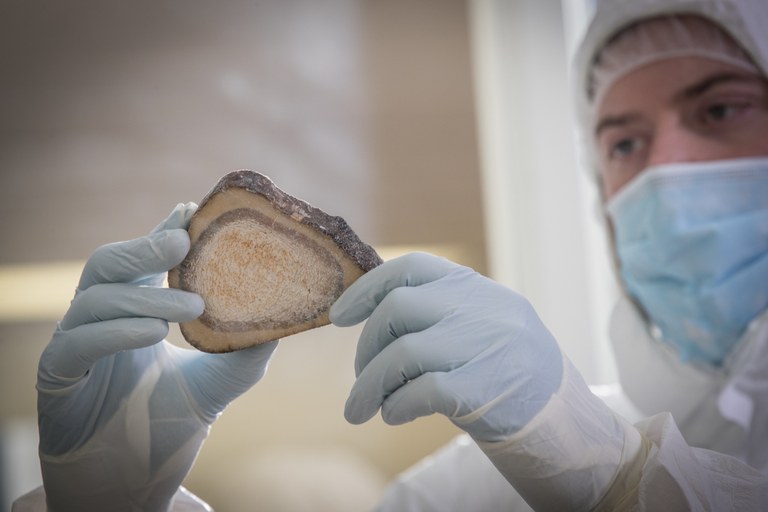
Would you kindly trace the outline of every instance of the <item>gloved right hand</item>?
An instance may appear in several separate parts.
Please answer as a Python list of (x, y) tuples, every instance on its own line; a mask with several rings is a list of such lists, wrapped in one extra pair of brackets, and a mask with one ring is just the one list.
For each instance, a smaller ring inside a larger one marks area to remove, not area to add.
[(166, 511), (192, 465), (210, 427), (227, 405), (263, 377), (277, 341), (230, 354), (209, 354), (177, 347), (165, 342), (169, 321), (188, 321), (202, 314), (204, 303), (197, 294), (161, 287), (165, 272), (182, 261), (191, 246), (186, 229), (196, 204), (180, 205), (149, 236), (99, 247), (86, 263), (75, 298), (40, 358), (37, 383), (41, 466), (49, 511)]
[(388, 262), (369, 272), (352, 284), (332, 307), (329, 317), (336, 326), (349, 326), (368, 318), (359, 341), (356, 360), (357, 377), (345, 409), (346, 418), (353, 423), (367, 422), (381, 407), (383, 417), (388, 423), (399, 424), (433, 413), (442, 413), (478, 441), (497, 441), (505, 439), (523, 427), (544, 407), (561, 383), (562, 357), (557, 343), (541, 322), (532, 307), (523, 297), (468, 268), (427, 254), (414, 253)]
[(363, 423), (380, 411), (385, 422), (398, 425), (436, 412), (444, 415), (473, 438), (497, 468), (531, 505), (546, 510), (580, 510), (594, 507), (612, 482), (624, 456), (633, 457), (638, 448), (627, 448), (628, 431), (636, 432), (620, 422), (590, 390), (567, 359), (526, 298), (470, 269), (438, 257), (415, 253), (391, 260), (365, 274), (352, 284), (331, 308), (330, 319), (337, 326), (350, 326), (368, 318), (360, 337), (356, 360), (357, 377), (344, 411), (350, 423)]

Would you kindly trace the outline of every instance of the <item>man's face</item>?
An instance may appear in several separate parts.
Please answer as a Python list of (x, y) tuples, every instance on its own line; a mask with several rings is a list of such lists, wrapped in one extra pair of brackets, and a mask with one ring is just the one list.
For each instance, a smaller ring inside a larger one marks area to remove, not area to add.
[(639, 68), (621, 78), (608, 90), (599, 109), (595, 130), (605, 197), (607, 200), (646, 168), (665, 163), (707, 161), (750, 156), (768, 156), (768, 84), (762, 77), (726, 63), (700, 57), (680, 57), (660, 61)]

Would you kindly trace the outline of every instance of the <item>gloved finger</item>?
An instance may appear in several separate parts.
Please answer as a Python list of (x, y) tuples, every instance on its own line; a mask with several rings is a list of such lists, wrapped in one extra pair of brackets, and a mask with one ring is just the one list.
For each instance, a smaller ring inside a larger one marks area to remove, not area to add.
[(348, 288), (333, 305), (330, 310), (330, 319), (333, 324), (341, 327), (355, 325), (368, 317), (389, 292), (399, 287), (408, 287), (417, 286), (437, 280), (446, 275), (460, 266), (446, 259), (424, 253), (411, 253), (386, 262), (363, 275)]
[(370, 316), (363, 329), (358, 342), (355, 364), (356, 375), (358, 376), (368, 363), (388, 345), (395, 340), (407, 334), (422, 331), (437, 323), (454, 307), (445, 300), (446, 295), (428, 284), (418, 287), (403, 287), (394, 289), (383, 299)]
[(183, 204), (178, 204), (167, 218), (157, 225), (150, 233), (151, 234), (156, 233), (160, 231), (172, 229), (188, 229), (190, 219), (197, 209), (198, 205), (192, 202)]
[(104, 245), (95, 250), (87, 262), (83, 271), (78, 289), (82, 291), (95, 284), (106, 283), (130, 283), (151, 275), (165, 272), (175, 266), (183, 260), (190, 248), (189, 234), (184, 229), (173, 229), (158, 232), (132, 240)]
[(126, 317), (153, 317), (175, 322), (189, 321), (201, 315), (205, 306), (202, 298), (197, 294), (175, 289), (136, 286), (131, 284), (116, 283), (94, 285), (76, 295), (69, 309), (59, 324), (62, 330), (69, 330), (80, 325)]
[(40, 364), (41, 372), (51, 380), (50, 384), (56, 384), (57, 379), (71, 379), (80, 377), (100, 359), (121, 351), (150, 346), (163, 340), (168, 335), (168, 324), (165, 320), (153, 318), (122, 318), (95, 323), (85, 324), (70, 330), (57, 330), (52, 340), (41, 355)]
[[(434, 327), (421, 332), (408, 334), (387, 345), (363, 370), (353, 386), (345, 406), (345, 418), (352, 424), (364, 423), (374, 416), (387, 398), (401, 388), (428, 373), (437, 372), (448, 372), (462, 366), (467, 361), (467, 355), (460, 353), (441, 353), (441, 339), (444, 339), (440, 327)], [(423, 396), (424, 401), (431, 400), (435, 397)]]
[(211, 354), (190, 351), (190, 356), (183, 366), (183, 373), (186, 379), (188, 388), (204, 414), (210, 422), (233, 400), (249, 389), (265, 375), (271, 357), (278, 345), (278, 341), (273, 341), (231, 353)]
[[(197, 204), (191, 202), (183, 204), (178, 204), (167, 218), (157, 225), (150, 233), (151, 234), (165, 230), (176, 229), (188, 229), (191, 218), (198, 208)], [(150, 286), (162, 286), (163, 281), (165, 274), (155, 274), (135, 281), (135, 284), (140, 284)]]
[(389, 425), (400, 425), (438, 412), (450, 418), (460, 415), (465, 415), (461, 408), (466, 408), (460, 397), (451, 387), (451, 374), (444, 372), (432, 372), (426, 373), (398, 388), (383, 401), (381, 408), (382, 419)]

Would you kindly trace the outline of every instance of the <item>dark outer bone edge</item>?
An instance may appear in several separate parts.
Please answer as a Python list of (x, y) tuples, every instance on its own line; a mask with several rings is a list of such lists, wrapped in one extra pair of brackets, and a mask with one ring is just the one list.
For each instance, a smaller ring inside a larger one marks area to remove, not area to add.
[(281, 190), (266, 176), (253, 170), (238, 170), (226, 174), (202, 200), (199, 207), (203, 208), (207, 201), (220, 192), (233, 188), (244, 189), (251, 193), (261, 195), (280, 211), (291, 217), (296, 221), (332, 238), (335, 243), (354, 260), (363, 271), (367, 272), (384, 262), (370, 245), (363, 243), (343, 218), (329, 215), (323, 211)]

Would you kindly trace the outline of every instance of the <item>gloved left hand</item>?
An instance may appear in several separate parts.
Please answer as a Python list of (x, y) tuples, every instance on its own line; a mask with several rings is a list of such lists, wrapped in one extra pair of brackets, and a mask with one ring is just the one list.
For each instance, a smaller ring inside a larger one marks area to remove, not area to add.
[(179, 263), (190, 249), (186, 228), (196, 205), (181, 205), (148, 236), (100, 247), (85, 265), (75, 298), (40, 359), (38, 374), (38, 407), (41, 466), (49, 511), (166, 511), (185, 478), (212, 424), (227, 405), (261, 378), (277, 342), (227, 354), (210, 354), (179, 348), (163, 341), (168, 331), (168, 322), (190, 320), (203, 313), (203, 301), (195, 294), (161, 287), (165, 272)]
[(368, 318), (360, 338), (355, 362), (357, 378), (345, 408), (346, 419), (355, 424), (367, 421), (381, 408), (383, 420), (390, 424), (400, 424), (434, 413), (441, 413), (478, 441), (493, 442), (504, 440), (526, 425), (546, 404), (559, 387), (563, 371), (562, 357), (558, 346), (529, 303), (521, 296), (470, 269), (431, 255), (414, 253), (385, 263), (363, 276), (347, 289), (331, 309), (330, 318), (336, 326), (350, 326)]

